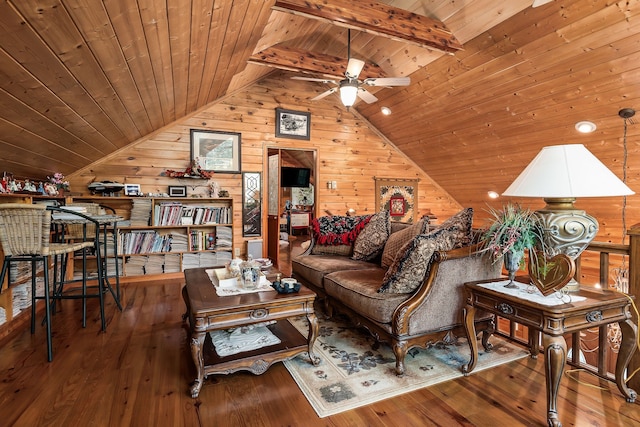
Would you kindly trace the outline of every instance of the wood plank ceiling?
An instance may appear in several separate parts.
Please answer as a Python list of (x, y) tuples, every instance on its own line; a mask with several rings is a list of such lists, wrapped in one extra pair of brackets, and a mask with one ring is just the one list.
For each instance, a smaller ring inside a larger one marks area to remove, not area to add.
[[(620, 162), (622, 123), (616, 112), (623, 107), (640, 107), (640, 70), (640, 0), (557, 0), (531, 9), (532, 0), (465, 0), (382, 0), (384, 4), (442, 22), (464, 47), (453, 54), (363, 31), (352, 31), (351, 55), (378, 67), (385, 76), (411, 76), (409, 87), (371, 88), (380, 102), (369, 104), (359, 101), (354, 108), (462, 204), (491, 189), (501, 192), (542, 146), (567, 142), (583, 142), (608, 163)], [(273, 72), (273, 68), (246, 63), (252, 55), (273, 47), (347, 58), (347, 29), (333, 23), (272, 9), (277, 0), (73, 0), (1, 0), (0, 9), (0, 169), (20, 177), (43, 178), (57, 171), (69, 174), (168, 125)], [(598, 122), (598, 132), (577, 138), (572, 125), (583, 118)], [(327, 90), (330, 86), (308, 81), (308, 100)], [(379, 112), (382, 105), (390, 107), (394, 114), (387, 118)], [(340, 103), (335, 95), (316, 102)], [(630, 126), (630, 138), (640, 135), (638, 127)], [(299, 74), (288, 71), (280, 72), (284, 80)], [(629, 178), (637, 181), (637, 172)]]

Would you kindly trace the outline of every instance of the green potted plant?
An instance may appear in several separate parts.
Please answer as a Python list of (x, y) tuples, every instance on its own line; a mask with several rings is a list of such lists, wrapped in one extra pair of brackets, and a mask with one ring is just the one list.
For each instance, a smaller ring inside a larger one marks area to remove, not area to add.
[(535, 248), (544, 250), (543, 229), (539, 220), (533, 211), (526, 209), (515, 203), (507, 203), (500, 211), (489, 207), (489, 212), (492, 220), (489, 226), (483, 233), (481, 237), (481, 242), (483, 249), (490, 252), (495, 262), (503, 260), (505, 268), (509, 274), (509, 282), (505, 287), (512, 288), (516, 287), (513, 281), (517, 270), (524, 266), (524, 250), (529, 250), (530, 258), (535, 260), (536, 254)]

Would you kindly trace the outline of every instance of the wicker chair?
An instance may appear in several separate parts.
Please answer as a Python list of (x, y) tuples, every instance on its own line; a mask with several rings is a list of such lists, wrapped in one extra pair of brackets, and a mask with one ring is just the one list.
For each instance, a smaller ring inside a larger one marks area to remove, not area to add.
[[(11, 275), (7, 274), (12, 262), (21, 261), (31, 262), (31, 286), (32, 290), (31, 327), (31, 333), (35, 333), (36, 299), (43, 299), (45, 303), (45, 317), (47, 340), (47, 350), (48, 360), (52, 362), (53, 354), (52, 349), (51, 324), (52, 298), (56, 297), (52, 292), (56, 286), (57, 274), (54, 268), (54, 281), (50, 285), (49, 268), (52, 259), (57, 262), (58, 257), (63, 257), (78, 251), (85, 252), (85, 248), (91, 248), (95, 246), (95, 240), (59, 243), (51, 243), (51, 213), (45, 205), (16, 204), (0, 204), (0, 241), (4, 254), (4, 258), (0, 278), (0, 292), (6, 276), (8, 285), (11, 286)], [(44, 290), (43, 295), (37, 295), (36, 286), (37, 267), (40, 260), (43, 266), (42, 272), (44, 284)], [(86, 305), (86, 276), (83, 281), (82, 297)], [(102, 316), (104, 320), (104, 306), (101, 288), (99, 294)], [(83, 255), (83, 271), (86, 271), (86, 255)], [(59, 271), (59, 277), (64, 279), (64, 271)], [(86, 313), (82, 323), (86, 325)], [(66, 264), (61, 262), (61, 267)]]

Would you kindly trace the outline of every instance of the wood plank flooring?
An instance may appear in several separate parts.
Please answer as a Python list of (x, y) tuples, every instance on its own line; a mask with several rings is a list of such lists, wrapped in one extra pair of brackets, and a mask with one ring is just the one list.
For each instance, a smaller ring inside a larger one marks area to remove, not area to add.
[[(525, 359), (443, 384), (416, 391), (358, 409), (321, 419), (316, 414), (282, 364), (276, 364), (261, 376), (241, 372), (226, 376), (214, 376), (206, 381), (198, 399), (189, 398), (188, 385), (196, 375), (187, 342), (187, 329), (181, 318), (185, 308), (180, 294), (182, 280), (178, 275), (163, 280), (149, 281), (126, 281), (123, 286), (123, 312), (118, 311), (111, 299), (107, 299), (108, 326), (105, 333), (100, 332), (97, 301), (89, 304), (90, 319), (86, 329), (81, 328), (80, 301), (63, 301), (62, 310), (54, 316), (54, 361), (46, 362), (46, 343), (43, 326), (38, 325), (35, 335), (31, 335), (27, 326), (0, 343), (0, 426), (342, 426), (546, 426), (546, 406), (543, 358)], [(640, 425), (640, 405), (626, 403), (614, 384), (603, 381), (585, 373), (578, 373), (579, 382), (567, 377), (563, 378), (559, 398), (560, 417), (565, 426), (623, 426)], [(285, 264), (299, 249), (300, 237), (285, 250), (281, 259)]]

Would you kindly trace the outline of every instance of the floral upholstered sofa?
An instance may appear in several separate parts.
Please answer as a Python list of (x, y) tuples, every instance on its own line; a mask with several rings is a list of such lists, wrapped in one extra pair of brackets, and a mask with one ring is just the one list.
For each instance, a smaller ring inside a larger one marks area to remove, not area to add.
[[(414, 347), (424, 347), (440, 341), (447, 341), (456, 336), (465, 336), (461, 311), (465, 302), (463, 283), (500, 276), (501, 266), (485, 254), (479, 253), (472, 229), (473, 210), (468, 207), (437, 226), (431, 226), (425, 218), (414, 224), (391, 222), (387, 210), (370, 216), (350, 217), (331, 216), (318, 218), (312, 222), (312, 242), (306, 251), (292, 260), (293, 276), (301, 283), (317, 292), (324, 301), (329, 316), (335, 310), (347, 314), (354, 323), (367, 329), (377, 341), (389, 344), (395, 355), (397, 376), (405, 373), (404, 360), (408, 350)], [(480, 312), (476, 317), (476, 330), (483, 332), (484, 341), (494, 329), (493, 316)]]

